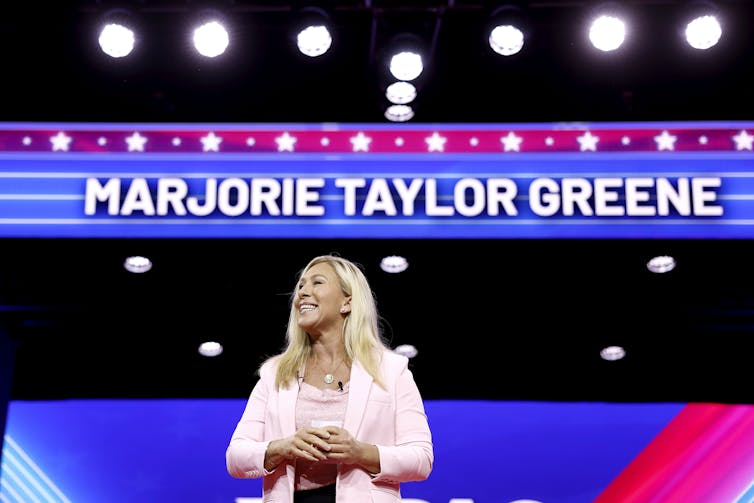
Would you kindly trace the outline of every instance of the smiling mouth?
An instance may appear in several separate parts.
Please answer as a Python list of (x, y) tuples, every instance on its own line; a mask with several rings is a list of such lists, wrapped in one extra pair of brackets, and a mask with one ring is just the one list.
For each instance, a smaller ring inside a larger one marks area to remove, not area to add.
[(306, 304), (308, 305), (303, 305), (299, 307), (299, 313), (304, 313), (312, 311), (316, 309), (318, 307), (314, 305)]

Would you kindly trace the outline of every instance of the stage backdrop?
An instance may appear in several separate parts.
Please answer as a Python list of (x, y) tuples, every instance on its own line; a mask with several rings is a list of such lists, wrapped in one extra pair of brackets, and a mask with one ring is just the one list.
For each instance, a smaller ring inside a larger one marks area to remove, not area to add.
[[(575, 403), (468, 401), (426, 401), (426, 407), (435, 447), (435, 468), (427, 481), (402, 484), (402, 493), (409, 503), (507, 503), (518, 501), (549, 503), (626, 502), (749, 503), (754, 493), (754, 408), (747, 406), (663, 403), (655, 404)], [(161, 502), (261, 503), (261, 481), (232, 479), (225, 471), (225, 449), (246, 402), (242, 399), (165, 400), (88, 400), (11, 402), (0, 476), (0, 502), (114, 503)]]
[[(0, 237), (58, 237), (439, 238), (754, 238), (754, 122), (704, 123), (501, 124), (470, 125), (298, 124), (0, 124)], [(428, 481), (403, 485), (403, 495), (413, 503), (509, 503), (515, 501), (551, 503), (749, 503), (754, 500), (754, 410), (748, 406), (709, 404), (643, 404), (432, 401), (426, 404), (435, 443), (435, 468)], [(165, 400), (141, 401), (43, 401), (10, 403), (0, 474), (0, 502), (256, 502), (262, 491), (259, 480), (232, 480), (225, 472), (224, 451), (245, 400)]]

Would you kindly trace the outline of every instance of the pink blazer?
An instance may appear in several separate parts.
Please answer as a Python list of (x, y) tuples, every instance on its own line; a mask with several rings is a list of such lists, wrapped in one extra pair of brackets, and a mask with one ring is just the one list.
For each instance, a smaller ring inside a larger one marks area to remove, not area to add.
[[(339, 465), (336, 487), (338, 503), (368, 502), (381, 503), (393, 503), (401, 500), (399, 482), (424, 480), (430, 475), (433, 462), (433, 448), (430, 431), (422, 400), (405, 357), (386, 350), (379, 367), (386, 390), (376, 384), (357, 360), (352, 364), (350, 385), (344, 428), (360, 441), (376, 445), (379, 451), (381, 472), (375, 476), (355, 465)], [(292, 503), (294, 490), (294, 463), (282, 463), (271, 472), (264, 470), (265, 452), (270, 441), (295, 435), (295, 408), (299, 386), (294, 384), (285, 389), (277, 390), (274, 385), (276, 369), (274, 361), (265, 363), (260, 370), (260, 379), (254, 387), (242, 416), (232, 436), (226, 452), (226, 463), (229, 474), (236, 478), (252, 478), (263, 477), (263, 502), (268, 503)]]

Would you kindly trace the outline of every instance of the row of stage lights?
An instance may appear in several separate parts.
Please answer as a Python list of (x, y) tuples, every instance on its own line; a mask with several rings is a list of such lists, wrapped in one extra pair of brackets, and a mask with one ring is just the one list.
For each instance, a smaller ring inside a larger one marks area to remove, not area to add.
[[(426, 56), (426, 44), (413, 34), (403, 34), (395, 37), (394, 50), (387, 58), (387, 65), (390, 75), (396, 80), (386, 88), (385, 95), (390, 104), (385, 110), (385, 118), (395, 122), (404, 122), (413, 118), (414, 112), (410, 105), (417, 97), (417, 88), (412, 82), (423, 73)], [(491, 14), (489, 28), (486, 34), (490, 49), (500, 56), (509, 57), (520, 53), (531, 30), (525, 13), (518, 7), (503, 5)], [(587, 30), (589, 40), (594, 48), (604, 52), (616, 51), (624, 44), (627, 34), (627, 19), (621, 8), (613, 4), (605, 4), (595, 8)], [(304, 21), (295, 36), (297, 49), (304, 55), (313, 58), (321, 56), (331, 48), (333, 42), (332, 27), (329, 16), (324, 10), (314, 7), (302, 9)], [(128, 12), (119, 10), (109, 12), (101, 27), (98, 39), (101, 50), (111, 58), (124, 58), (132, 54), (139, 37), (133, 24), (129, 20)], [(698, 3), (687, 18), (683, 31), (686, 43), (695, 50), (707, 50), (717, 45), (723, 33), (716, 6), (708, 3)], [(200, 21), (192, 28), (192, 42), (197, 53), (203, 57), (214, 58), (222, 55), (230, 44), (230, 37), (222, 14), (209, 10), (201, 14)]]

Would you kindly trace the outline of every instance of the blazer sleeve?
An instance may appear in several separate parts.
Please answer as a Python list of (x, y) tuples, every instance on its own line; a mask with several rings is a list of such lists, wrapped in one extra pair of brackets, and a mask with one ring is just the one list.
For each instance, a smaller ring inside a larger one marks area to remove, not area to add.
[(270, 393), (274, 393), (274, 374), (269, 365), (265, 363), (260, 370), (260, 378), (255, 385), (248, 400), (243, 414), (232, 435), (229, 445), (226, 450), (226, 465), (228, 473), (235, 478), (256, 478), (271, 474), (264, 467), (264, 460), (269, 441), (265, 441), (265, 419)]
[(421, 395), (415, 382), (412, 373), (408, 368), (408, 358), (400, 356), (401, 362), (399, 369), (395, 388), (396, 400), (396, 414), (395, 421), (396, 441), (394, 446), (377, 445), (379, 453), (381, 471), (371, 480), (375, 481), (396, 482), (420, 481), (426, 479), (431, 472), (434, 458), (432, 439)]

